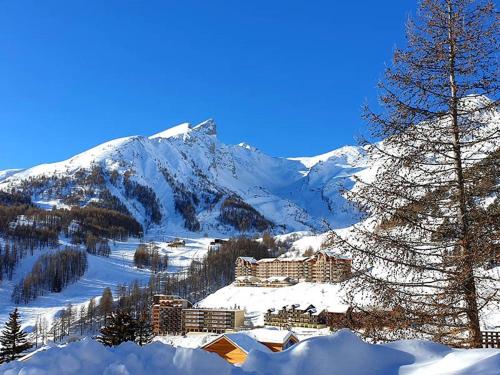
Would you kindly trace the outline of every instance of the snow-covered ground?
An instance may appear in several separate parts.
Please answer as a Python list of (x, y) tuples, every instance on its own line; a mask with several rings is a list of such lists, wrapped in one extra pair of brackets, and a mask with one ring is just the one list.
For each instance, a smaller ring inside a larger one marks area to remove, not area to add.
[(299, 304), (306, 307), (312, 304), (319, 309), (327, 309), (330, 311), (345, 312), (348, 306), (342, 302), (344, 295), (341, 284), (300, 283), (293, 286), (278, 288), (252, 287), (238, 287), (230, 285), (223, 288), (210, 295), (198, 303), (199, 306), (215, 308), (220, 307), (229, 307), (238, 306), (245, 310), (246, 318), (255, 326), (260, 326), (264, 324), (263, 315), (269, 308), (274, 308), (278, 309), (286, 305)]
[[(109, 258), (92, 255), (88, 254), (88, 269), (83, 276), (75, 283), (71, 284), (60, 293), (49, 293), (39, 297), (28, 304), (18, 306), (21, 314), (21, 318), (25, 327), (35, 324), (37, 316), (45, 317), (50, 322), (58, 312), (69, 304), (75, 306), (86, 303), (93, 297), (99, 297), (105, 287), (110, 287), (113, 293), (119, 284), (128, 284), (136, 280), (143, 285), (147, 284), (151, 274), (149, 270), (135, 268), (133, 261), (134, 252), (141, 241), (136, 238), (131, 238), (128, 242), (110, 241), (111, 253)], [(167, 243), (175, 238), (163, 236), (153, 243), (158, 246), (161, 254), (167, 254), (169, 258), (169, 272), (178, 272), (189, 266), (192, 259), (202, 258), (207, 252), (209, 242), (213, 239), (207, 238), (185, 238), (185, 247), (168, 247)], [(13, 288), (31, 269), (40, 254), (58, 250), (56, 249), (35, 250), (34, 255), (23, 258), (15, 270), (13, 281), (3, 280), (0, 284), (0, 324), (6, 321), (9, 313), (13, 310), (14, 306), (10, 298)], [(61, 239), (61, 248), (70, 243), (65, 239)], [(153, 238), (147, 238), (142, 241), (151, 241)]]
[(96, 342), (88, 339), (38, 352), (23, 362), (18, 361), (0, 365), (0, 375), (47, 375), (51, 374), (70, 375), (154, 375), (158, 374), (181, 375), (240, 375), (244, 374), (265, 375), (329, 375), (333, 374), (354, 375), (498, 375), (500, 367), (500, 349), (490, 349), (455, 350), (439, 344), (425, 341), (411, 340), (379, 345), (366, 343), (349, 331), (343, 330), (335, 334), (303, 340), (286, 351), (275, 353), (268, 351), (251, 350), (244, 363), (240, 367), (231, 365), (215, 354), (198, 349), (176, 347), (158, 342), (142, 347), (132, 343), (125, 343), (115, 348), (107, 348)]

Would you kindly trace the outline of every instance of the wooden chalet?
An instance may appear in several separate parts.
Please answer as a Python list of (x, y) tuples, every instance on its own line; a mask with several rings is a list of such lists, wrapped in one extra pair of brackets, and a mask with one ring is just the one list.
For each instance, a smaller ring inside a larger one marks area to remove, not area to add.
[(258, 350), (264, 352), (270, 352), (270, 349), (253, 338), (243, 333), (228, 333), (222, 335), (201, 347), (203, 350), (217, 354), (231, 364), (239, 364), (244, 363), (251, 350)]
[(279, 352), (287, 349), (299, 342), (298, 337), (292, 332), (287, 330), (283, 330), (264, 328), (259, 328), (244, 332), (245, 333), (267, 347), (274, 352)]

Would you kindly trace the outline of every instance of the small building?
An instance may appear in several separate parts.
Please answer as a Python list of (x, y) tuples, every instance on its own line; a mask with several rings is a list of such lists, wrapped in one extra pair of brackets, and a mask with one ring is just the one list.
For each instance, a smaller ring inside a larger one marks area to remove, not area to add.
[(183, 330), (185, 333), (192, 332), (201, 332), (224, 333), (228, 331), (233, 331), (244, 326), (244, 321), (245, 317), (244, 310), (234, 309), (193, 308), (182, 309), (182, 320)]
[(262, 279), (255, 276), (238, 276), (235, 280), (234, 285), (238, 287), (271, 287), (276, 288), (280, 287), (291, 286), (297, 284), (297, 281), (289, 277), (273, 277)]
[(185, 245), (185, 241), (181, 239), (176, 238), (175, 240), (168, 243), (167, 244), (168, 247), (184, 247)]
[(245, 331), (245, 333), (267, 347), (274, 352), (279, 352), (287, 349), (299, 342), (298, 338), (293, 332), (286, 330), (273, 329), (265, 328), (258, 328), (249, 331)]
[(222, 335), (201, 347), (203, 350), (217, 354), (231, 364), (240, 364), (245, 362), (249, 353), (253, 350), (258, 350), (264, 352), (270, 352), (271, 350), (267, 347), (248, 335), (243, 333), (230, 333)]
[(214, 251), (218, 251), (222, 245), (228, 242), (229, 241), (217, 238), (213, 240), (212, 240), (209, 245), (208, 248), (209, 250)]
[(310, 305), (302, 307), (298, 304), (294, 304), (290, 306), (284, 306), (280, 309), (276, 309), (272, 308), (267, 311), (264, 316), (264, 324), (267, 326), (274, 326), (284, 328), (298, 327), (313, 328), (317, 329), (326, 327), (326, 314), (325, 310), (319, 310), (314, 305)]
[(155, 295), (153, 298), (153, 302), (151, 314), (153, 333), (157, 335), (173, 334), (174, 335), (183, 333), (182, 320), (182, 310), (191, 307), (192, 305), (189, 301), (175, 295)]

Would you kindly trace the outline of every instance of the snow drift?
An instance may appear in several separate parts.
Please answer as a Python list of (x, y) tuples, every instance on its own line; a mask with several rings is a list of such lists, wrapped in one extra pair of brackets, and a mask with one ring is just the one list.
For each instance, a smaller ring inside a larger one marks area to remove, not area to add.
[(125, 375), (186, 374), (223, 375), (227, 374), (286, 375), (304, 374), (325, 375), (394, 375), (398, 374), (409, 375), (423, 374), (428, 375), (496, 375), (500, 366), (500, 350), (494, 349), (456, 350), (435, 343), (415, 340), (398, 342), (382, 345), (371, 344), (364, 342), (348, 330), (343, 330), (333, 335), (310, 338), (281, 353), (251, 351), (245, 363), (240, 367), (230, 365), (215, 354), (205, 352), (200, 349), (177, 348), (157, 342), (141, 348), (133, 343), (126, 343), (114, 348), (107, 348), (96, 342), (88, 339), (61, 347), (55, 347), (35, 354), (24, 362), (14, 362), (0, 366), (0, 375), (44, 375), (53, 374), (68, 375), (72, 374), (85, 375)]

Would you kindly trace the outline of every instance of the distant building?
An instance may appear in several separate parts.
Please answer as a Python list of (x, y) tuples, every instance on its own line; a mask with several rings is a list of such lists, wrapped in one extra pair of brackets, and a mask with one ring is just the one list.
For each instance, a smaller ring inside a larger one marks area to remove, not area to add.
[(264, 324), (267, 326), (274, 326), (284, 328), (298, 327), (315, 328), (322, 328), (326, 327), (326, 312), (323, 310), (318, 310), (314, 305), (310, 305), (302, 307), (298, 303), (290, 306), (284, 306), (278, 310), (272, 308), (267, 311), (264, 316)]
[(278, 258), (268, 258), (257, 260), (251, 257), (240, 257), (236, 260), (235, 269), (235, 277), (256, 277), (262, 280), (274, 277), (286, 277), (298, 281), (302, 280), (310, 282), (329, 283), (341, 282), (347, 279), (351, 276), (351, 259), (344, 257), (329, 250), (322, 250), (310, 257)]
[(153, 298), (152, 314), (151, 312), (153, 331), (155, 335), (161, 335), (170, 334), (174, 335), (183, 333), (182, 320), (182, 310), (193, 306), (190, 302), (178, 296), (172, 295), (155, 295)]
[(276, 288), (280, 287), (291, 286), (297, 284), (296, 280), (289, 277), (283, 276), (278, 276), (262, 279), (255, 276), (240, 276), (235, 279), (235, 285), (241, 287), (247, 286), (252, 287), (272, 287)]
[(184, 247), (185, 245), (185, 241), (180, 239), (175, 239), (175, 240), (168, 243), (167, 244), (168, 247)]
[(222, 245), (228, 242), (227, 240), (220, 239), (216, 238), (210, 242), (208, 249), (214, 251), (215, 251), (219, 250)]
[(205, 332), (222, 333), (235, 330), (239, 328), (243, 327), (245, 315), (243, 310), (235, 309), (222, 309), (200, 308), (190, 308), (182, 310), (182, 316), (183, 330), (185, 333), (192, 332)]
[(248, 331), (243, 332), (248, 335), (267, 347), (274, 352), (279, 352), (287, 349), (299, 342), (298, 338), (293, 332), (286, 330), (273, 329), (265, 328), (259, 328)]
[(264, 352), (270, 352), (270, 349), (266, 346), (260, 343), (253, 338), (243, 333), (229, 333), (222, 335), (201, 347), (203, 350), (217, 354), (231, 364), (241, 364), (247, 359), (248, 353), (252, 350), (258, 350)]

